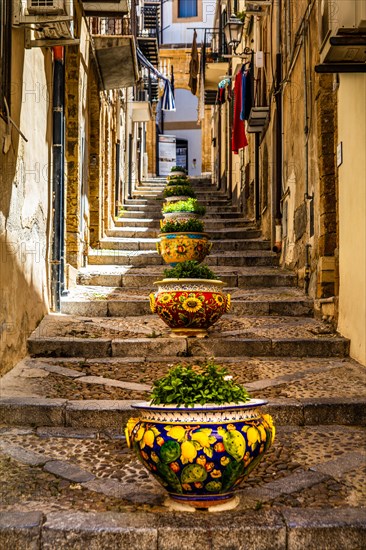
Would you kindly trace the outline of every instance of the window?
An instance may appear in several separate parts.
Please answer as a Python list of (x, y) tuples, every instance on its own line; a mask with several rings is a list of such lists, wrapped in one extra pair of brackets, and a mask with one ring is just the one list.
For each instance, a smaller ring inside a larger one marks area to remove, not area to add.
[(198, 14), (197, 4), (197, 0), (178, 0), (178, 17), (181, 18), (187, 18), (196, 17)]

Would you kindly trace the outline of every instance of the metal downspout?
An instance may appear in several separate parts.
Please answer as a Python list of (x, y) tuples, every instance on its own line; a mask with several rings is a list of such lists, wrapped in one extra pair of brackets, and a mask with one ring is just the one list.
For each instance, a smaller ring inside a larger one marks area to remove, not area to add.
[(260, 219), (260, 189), (259, 166), (259, 153), (260, 141), (260, 137), (257, 131), (255, 134), (255, 190), (254, 188), (255, 196), (255, 219), (257, 223)]
[(53, 309), (56, 313), (60, 311), (61, 294), (64, 289), (64, 231), (65, 227), (64, 216), (64, 135), (65, 131), (64, 114), (64, 80), (65, 76), (64, 69), (64, 49), (61, 45), (53, 48), (53, 57), (54, 61), (53, 68), (53, 132), (52, 161), (52, 189), (53, 199), (52, 203), (53, 213), (53, 228), (51, 281), (52, 303)]
[[(283, 159), (282, 134), (283, 130), (282, 117), (282, 66), (281, 43), (281, 37), (280, 33), (281, 29), (281, 4), (278, 2), (276, 26), (276, 88), (275, 92), (276, 106), (276, 166), (275, 175), (276, 179), (275, 194), (275, 212), (276, 238), (275, 246), (280, 249), (282, 242), (282, 215), (281, 208), (282, 186), (282, 173)], [(279, 242), (279, 236), (281, 239)]]

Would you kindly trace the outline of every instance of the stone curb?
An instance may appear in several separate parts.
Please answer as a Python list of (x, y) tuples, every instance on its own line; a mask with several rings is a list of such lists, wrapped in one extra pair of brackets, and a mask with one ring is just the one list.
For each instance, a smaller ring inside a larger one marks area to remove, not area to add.
[[(35, 397), (0, 398), (0, 414), (3, 424), (11, 426), (60, 426), (78, 428), (88, 428), (92, 426), (96, 429), (116, 429), (121, 432), (123, 426), (134, 413), (132, 405), (138, 401), (117, 400), (93, 400), (71, 401), (59, 399), (47, 399)], [(366, 426), (366, 399), (358, 398), (319, 398), (315, 399), (287, 400), (273, 399), (266, 407), (266, 411), (273, 416), (277, 425), (295, 425), (300, 426), (321, 424), (326, 425), (336, 424), (347, 425)]]
[(28, 353), (34, 357), (78, 357), (82, 356), (87, 358), (118, 357), (136, 356), (136, 345), (141, 355), (150, 355), (159, 354), (164, 348), (164, 354), (176, 357), (183, 356), (206, 356), (236, 357), (240, 356), (311, 357), (348, 357), (350, 341), (341, 337), (304, 338), (290, 339), (273, 339), (260, 337), (254, 338), (210, 338), (206, 339), (166, 338), (135, 338), (117, 339), (95, 338), (57, 337), (43, 337), (31, 336), (28, 340)]
[(128, 548), (132, 550), (190, 550), (197, 547), (201, 550), (238, 550), (243, 548), (281, 550), (298, 550), (318, 548), (332, 548), (332, 550), (361, 550), (364, 546), (366, 531), (366, 510), (347, 508), (314, 510), (304, 509), (285, 509), (281, 512), (273, 511), (252, 511), (224, 513), (213, 515), (202, 512), (187, 514), (173, 512), (154, 514), (144, 512), (118, 513), (89, 513), (70, 511), (54, 512), (44, 515), (38, 512), (2, 512), (0, 520), (0, 542), (2, 549), (65, 550), (87, 548), (117, 550)]

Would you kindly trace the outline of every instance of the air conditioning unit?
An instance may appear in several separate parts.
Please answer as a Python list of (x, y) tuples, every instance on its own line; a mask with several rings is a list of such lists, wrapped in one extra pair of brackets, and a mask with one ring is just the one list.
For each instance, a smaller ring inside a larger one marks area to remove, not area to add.
[(64, 0), (27, 0), (27, 9), (29, 14), (39, 15), (56, 14), (64, 14), (66, 13)]
[(73, 27), (73, 0), (13, 0), (13, 26), (24, 26), (26, 30), (26, 48), (37, 46), (48, 46), (53, 44), (46, 42), (51, 40), (54, 45), (61, 44), (75, 43)]
[(320, 49), (320, 57), (321, 63), (329, 63), (366, 62), (365, 44), (366, 34), (366, 0), (322, 0), (319, 4), (319, 27)]

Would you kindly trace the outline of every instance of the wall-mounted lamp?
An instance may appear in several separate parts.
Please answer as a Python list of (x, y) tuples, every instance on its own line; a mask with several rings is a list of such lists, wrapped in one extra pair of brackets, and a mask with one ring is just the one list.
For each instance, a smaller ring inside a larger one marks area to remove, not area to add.
[[(224, 27), (224, 32), (227, 44), (233, 46), (233, 55), (239, 57), (248, 55), (254, 52), (246, 46), (242, 52), (237, 52), (237, 49), (240, 43), (241, 43), (244, 25), (242, 21), (235, 16), (233, 13), (227, 22)], [(233, 57), (231, 56), (224, 56), (227, 57)]]

